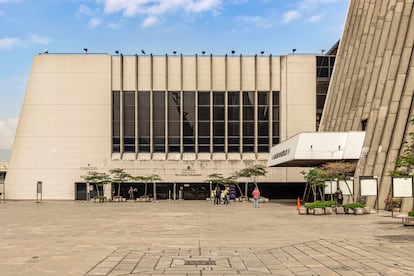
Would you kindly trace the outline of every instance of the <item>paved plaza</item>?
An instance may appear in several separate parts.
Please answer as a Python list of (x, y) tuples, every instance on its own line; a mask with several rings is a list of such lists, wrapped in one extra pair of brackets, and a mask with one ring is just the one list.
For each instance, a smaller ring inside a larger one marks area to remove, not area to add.
[(367, 215), (327, 215), (323, 216), (297, 215), (295, 201), (278, 201), (262, 204), (255, 210), (250, 203), (233, 203), (227, 206), (215, 206), (205, 201), (164, 201), (149, 203), (136, 202), (116, 203), (99, 203), (64, 201), (48, 201), (41, 203), (30, 201), (9, 201), (0, 205), (0, 275), (85, 275), (89, 276), (108, 275), (268, 275), (414, 275), (414, 227), (404, 227), (399, 219), (391, 217), (391, 213), (383, 211)]

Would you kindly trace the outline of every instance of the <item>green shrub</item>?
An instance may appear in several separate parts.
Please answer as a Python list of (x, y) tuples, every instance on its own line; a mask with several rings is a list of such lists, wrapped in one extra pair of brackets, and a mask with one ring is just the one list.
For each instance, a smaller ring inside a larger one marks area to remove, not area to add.
[(314, 208), (321, 208), (330, 207), (337, 204), (336, 203), (335, 201), (313, 201), (315, 202), (307, 203), (305, 204), (305, 208), (313, 209)]
[(414, 217), (414, 211), (409, 211), (408, 214), (409, 217)]
[(350, 204), (345, 204), (343, 205), (344, 209), (352, 209), (361, 208), (365, 207), (365, 205), (360, 203), (348, 203)]

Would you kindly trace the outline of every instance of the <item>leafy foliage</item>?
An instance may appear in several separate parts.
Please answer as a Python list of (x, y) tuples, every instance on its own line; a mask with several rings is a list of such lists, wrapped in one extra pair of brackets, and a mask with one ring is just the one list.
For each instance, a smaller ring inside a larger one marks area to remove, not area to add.
[[(404, 141), (402, 144), (402, 148), (403, 148), (401, 153), (397, 158), (394, 169), (393, 171), (390, 171), (390, 175), (394, 177), (401, 177), (414, 176), (414, 172), (413, 174), (414, 168), (414, 132), (410, 132), (409, 135), (409, 141)], [(410, 120), (410, 124), (414, 124), (414, 117)]]
[(108, 174), (95, 171), (90, 171), (85, 175), (80, 176), (88, 183), (96, 184), (97, 189), (97, 193), (99, 197), (99, 189), (98, 187), (102, 186), (106, 184), (111, 183), (111, 179), (109, 175)]
[(361, 208), (365, 207), (365, 205), (360, 203), (350, 203), (348, 204), (344, 204), (343, 207), (345, 209), (352, 209)]
[(320, 208), (331, 207), (337, 204), (336, 203), (335, 201), (315, 201), (311, 203), (307, 203), (303, 206), (305, 206), (305, 208), (313, 209), (314, 208)]

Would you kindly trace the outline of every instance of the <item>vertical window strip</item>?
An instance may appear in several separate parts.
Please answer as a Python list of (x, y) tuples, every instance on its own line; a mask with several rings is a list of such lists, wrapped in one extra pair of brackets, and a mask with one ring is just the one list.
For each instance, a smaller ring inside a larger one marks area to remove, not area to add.
[(120, 151), (120, 91), (112, 91), (112, 152), (119, 153)]
[(135, 153), (135, 91), (124, 91), (123, 94), (123, 133), (124, 131), (123, 140), (123, 148), (124, 146), (123, 152), (130, 152)]

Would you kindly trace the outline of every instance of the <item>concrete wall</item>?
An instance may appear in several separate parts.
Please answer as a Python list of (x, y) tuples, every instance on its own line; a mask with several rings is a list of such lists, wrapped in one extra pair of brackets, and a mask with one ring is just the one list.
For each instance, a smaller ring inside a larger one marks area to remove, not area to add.
[[(380, 0), (376, 1), (364, 0), (352, 0), (350, 6), (346, 23), (335, 65), (334, 73), (331, 83), (320, 129), (322, 131), (339, 131), (362, 130), (362, 121), (367, 120), (366, 135), (363, 154), (360, 160), (355, 174), (357, 183), (359, 176), (375, 175), (380, 177), (380, 192), (379, 203), (380, 207), (384, 207), (384, 199), (390, 194), (391, 182), (389, 171), (393, 170), (396, 159), (401, 150), (402, 142), (407, 139), (408, 133), (413, 131), (413, 126), (409, 124), (409, 120), (414, 114), (413, 106), (414, 76), (413, 48), (414, 42), (414, 23), (413, 0)], [(404, 209), (412, 209), (412, 199), (403, 202)], [(369, 204), (374, 205), (374, 198), (369, 198)], [(359, 194), (359, 188), (357, 184), (355, 193)]]
[[(299, 131), (315, 131), (316, 109), (316, 56), (260, 57), (241, 57), (119, 56), (85, 54), (79, 55), (35, 55), (9, 164), (6, 182), (6, 198), (11, 199), (36, 199), (36, 181), (43, 181), (43, 199), (74, 199), (75, 182), (83, 182), (81, 177), (89, 170), (107, 171), (112, 168), (123, 168), (133, 175), (158, 174), (167, 182), (203, 182), (210, 173), (221, 173), (226, 176), (251, 164), (258, 163), (266, 164), (268, 153), (226, 155), (222, 154), (111, 154), (111, 90), (149, 91), (153, 90), (226, 91), (280, 91), (281, 103), (280, 123), (282, 140), (294, 135)], [(302, 182), (301, 168), (270, 168), (268, 176), (258, 179), (262, 182)]]

